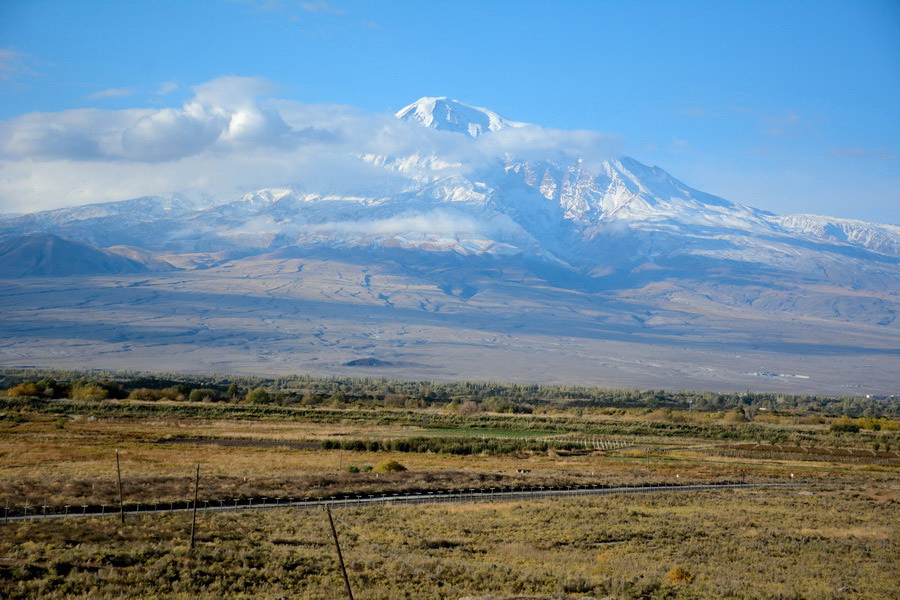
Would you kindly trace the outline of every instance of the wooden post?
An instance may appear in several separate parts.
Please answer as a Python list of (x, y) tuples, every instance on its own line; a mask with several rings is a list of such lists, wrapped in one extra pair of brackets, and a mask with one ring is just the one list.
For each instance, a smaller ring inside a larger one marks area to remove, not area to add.
[(330, 526), (335, 544), (339, 562), (349, 599), (350, 600), (354, 600), (348, 576), (346, 570), (337, 534), (329, 506), (326, 506), (326, 510)]
[(197, 511), (198, 499), (198, 494), (200, 471), (200, 465), (198, 464), (196, 468), (195, 488), (192, 519), (190, 538), (190, 548), (193, 549), (195, 544), (195, 532)]
[(121, 523), (124, 524), (125, 522), (125, 518), (123, 496), (121, 474), (120, 467), (119, 452), (116, 448), (116, 462), (117, 470), (118, 490), (120, 506), (120, 513)]

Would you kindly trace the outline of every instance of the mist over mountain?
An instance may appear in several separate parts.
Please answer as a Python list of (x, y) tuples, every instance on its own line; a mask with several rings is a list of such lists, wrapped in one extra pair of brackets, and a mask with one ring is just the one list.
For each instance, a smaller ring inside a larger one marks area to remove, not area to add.
[[(105, 349), (101, 357), (73, 351), (57, 363), (152, 368), (155, 352), (190, 352), (199, 370), (348, 372), (347, 364), (369, 356), (399, 366), (387, 376), (510, 379), (618, 385), (743, 389), (758, 387), (850, 393), (896, 386), (898, 295), (900, 291), (900, 227), (818, 215), (776, 215), (695, 190), (660, 168), (628, 158), (581, 151), (596, 141), (586, 132), (555, 132), (444, 98), (424, 97), (396, 113), (404, 140), (347, 150), (334, 169), (349, 163), (353, 179), (363, 172), (381, 173), (348, 194), (304, 180), (225, 197), (208, 192), (137, 198), (15, 216), (0, 220), (4, 277), (126, 273), (127, 268), (156, 272), (149, 280), (105, 282), (104, 320), (111, 305), (120, 309), (108, 326), (120, 333), (112, 338), (43, 326), (49, 305), (25, 311), (37, 329), (19, 328), (0, 349), (2, 365), (35, 363), (33, 330), (50, 337), (90, 337)], [(53, 309), (92, 314), (78, 293), (57, 295)], [(4, 300), (4, 311), (20, 311), (37, 284), (14, 282), (21, 294)], [(36, 235), (52, 235), (50, 247), (77, 244), (78, 252), (32, 251)], [(167, 325), (155, 335), (135, 328), (148, 314)], [(728, 367), (708, 355), (735, 355)], [(239, 347), (254, 355), (251, 361), (235, 358)], [(43, 294), (57, 287), (50, 279), (39, 286)], [(204, 349), (218, 358), (197, 358)]]

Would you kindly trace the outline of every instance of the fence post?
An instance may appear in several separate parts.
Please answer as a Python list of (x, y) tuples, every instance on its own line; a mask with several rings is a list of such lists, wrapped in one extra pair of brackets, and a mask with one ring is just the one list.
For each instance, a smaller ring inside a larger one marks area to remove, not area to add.
[(118, 448), (115, 452), (116, 456), (117, 477), (118, 485), (118, 489), (120, 508), (120, 515), (121, 523), (124, 524), (125, 522), (125, 518), (123, 496), (121, 476), (119, 454)]
[(195, 544), (195, 531), (197, 510), (199, 481), (200, 473), (200, 465), (198, 464), (196, 468), (195, 488), (192, 519), (190, 537), (190, 548), (193, 549)]

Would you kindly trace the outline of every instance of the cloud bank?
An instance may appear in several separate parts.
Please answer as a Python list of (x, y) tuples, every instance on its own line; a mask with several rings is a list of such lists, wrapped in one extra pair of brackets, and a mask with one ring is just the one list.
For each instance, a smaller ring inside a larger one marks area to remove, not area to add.
[[(51, 113), (30, 113), (0, 123), (0, 212), (24, 212), (153, 195), (166, 195), (188, 190), (200, 190), (229, 199), (239, 192), (269, 187), (291, 187), (317, 193), (366, 195), (378, 197), (401, 191), (415, 182), (477, 168), (486, 163), (508, 155), (524, 158), (583, 157), (586, 161), (607, 159), (617, 149), (607, 136), (591, 131), (564, 131), (531, 126), (499, 131), (475, 140), (461, 134), (437, 131), (399, 120), (388, 114), (368, 114), (349, 106), (307, 104), (274, 97), (278, 86), (262, 78), (227, 76), (192, 87), (193, 96), (180, 107), (114, 110), (82, 109)], [(384, 168), (385, 161), (371, 157), (433, 156), (438, 159), (424, 166), (408, 160), (404, 168)]]

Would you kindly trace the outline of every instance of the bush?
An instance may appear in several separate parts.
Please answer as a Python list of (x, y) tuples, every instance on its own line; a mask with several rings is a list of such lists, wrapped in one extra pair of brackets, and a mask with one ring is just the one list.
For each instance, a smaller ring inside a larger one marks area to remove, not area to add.
[(192, 402), (214, 402), (219, 400), (219, 392), (213, 389), (199, 388), (191, 391), (188, 398)]
[(479, 405), (473, 401), (469, 400), (460, 404), (458, 410), (460, 415), (472, 415), (482, 411)]
[(849, 421), (841, 421), (836, 421), (830, 425), (830, 431), (835, 432), (858, 433), (861, 427), (857, 424)]
[(727, 413), (724, 417), (723, 421), (727, 423), (744, 423), (749, 422), (742, 409), (737, 408)]
[(389, 460), (381, 463), (373, 469), (374, 472), (381, 473), (385, 473), (394, 472), (392, 473), (407, 471), (407, 468), (398, 462), (394, 460)]
[(246, 396), (246, 402), (252, 404), (264, 404), (270, 402), (270, 396), (268, 392), (262, 387), (258, 387), (250, 392)]
[(72, 399), (81, 400), (102, 400), (107, 398), (108, 394), (107, 390), (95, 384), (77, 384), (72, 387), (72, 390), (70, 396)]
[(11, 397), (33, 397), (40, 396), (42, 391), (35, 382), (24, 382), (7, 390), (7, 395)]
[(160, 391), (147, 388), (139, 388), (131, 391), (128, 396), (128, 399), (144, 401), (156, 401), (161, 399), (162, 395)]
[(161, 397), (163, 399), (175, 401), (184, 401), (187, 393), (190, 392), (184, 387), (186, 386), (177, 385), (161, 389), (160, 391)]
[(675, 583), (691, 583), (694, 578), (693, 574), (681, 567), (675, 567), (667, 574), (666, 579), (668, 582)]

